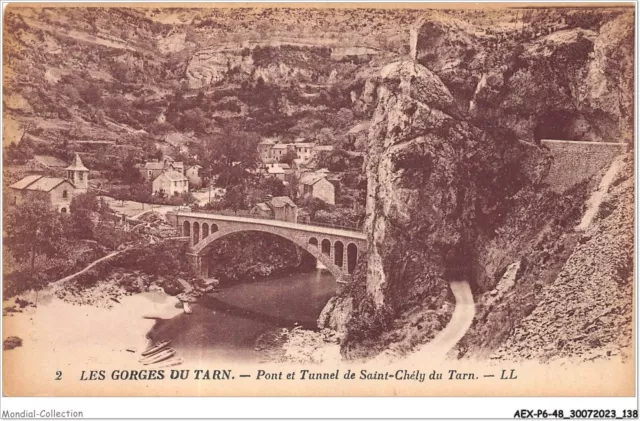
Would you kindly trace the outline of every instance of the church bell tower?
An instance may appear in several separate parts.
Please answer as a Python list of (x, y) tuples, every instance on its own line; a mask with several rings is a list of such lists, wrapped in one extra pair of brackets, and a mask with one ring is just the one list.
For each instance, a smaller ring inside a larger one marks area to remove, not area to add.
[(88, 187), (89, 171), (84, 165), (78, 153), (75, 153), (74, 158), (70, 166), (66, 168), (67, 174), (67, 178), (75, 185), (77, 193), (86, 193)]

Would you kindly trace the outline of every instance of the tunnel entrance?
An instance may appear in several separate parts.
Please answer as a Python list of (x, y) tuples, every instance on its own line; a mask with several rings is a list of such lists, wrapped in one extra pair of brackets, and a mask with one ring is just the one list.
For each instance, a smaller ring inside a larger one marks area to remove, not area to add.
[(569, 140), (584, 140), (586, 133), (590, 131), (590, 127), (584, 118), (578, 113), (567, 111), (549, 111), (542, 115), (538, 120), (538, 122), (534, 129), (534, 141), (539, 146), (542, 139)]

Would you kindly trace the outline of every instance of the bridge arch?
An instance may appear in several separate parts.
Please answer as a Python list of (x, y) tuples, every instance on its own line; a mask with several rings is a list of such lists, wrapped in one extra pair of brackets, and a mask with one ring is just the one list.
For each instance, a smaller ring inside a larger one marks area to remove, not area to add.
[(330, 256), (331, 252), (331, 241), (327, 239), (323, 239), (321, 243), (321, 250), (322, 254), (327, 255), (325, 256)]
[(343, 268), (344, 260), (344, 245), (342, 241), (339, 240), (334, 242), (334, 263), (338, 266), (342, 268)]
[(190, 224), (190, 222), (188, 221), (184, 221), (183, 225), (183, 229), (182, 236), (185, 237), (191, 237)]
[(202, 237), (203, 239), (207, 237), (208, 237), (209, 233), (209, 225), (205, 222), (203, 223), (202, 224)]
[(357, 263), (358, 255), (358, 250), (357, 245), (351, 242), (350, 242), (347, 247), (347, 273), (351, 275), (354, 271)]
[(193, 232), (193, 244), (197, 244), (200, 240), (200, 226), (198, 222), (193, 222), (192, 226)]
[(310, 237), (308, 244), (312, 245), (316, 247), (318, 247), (318, 241), (316, 237)]
[[(263, 232), (278, 236), (292, 242), (309, 253), (322, 263), (331, 273), (337, 281), (340, 279), (343, 272), (342, 268), (336, 265), (328, 254), (324, 254), (319, 247), (309, 243), (306, 236), (294, 236), (290, 237), (257, 225), (250, 228), (243, 226), (227, 226), (220, 230), (212, 231), (208, 237), (204, 238), (193, 246), (192, 253), (201, 257), (205, 255), (206, 251), (213, 242), (223, 237), (234, 233), (252, 231)], [(331, 245), (330, 241), (326, 239), (322, 242), (326, 241)]]

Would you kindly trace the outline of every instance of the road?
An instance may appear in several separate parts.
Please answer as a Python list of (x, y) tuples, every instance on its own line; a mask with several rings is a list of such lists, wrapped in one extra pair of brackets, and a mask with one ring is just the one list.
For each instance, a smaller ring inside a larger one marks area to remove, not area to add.
[(456, 302), (454, 311), (450, 320), (446, 327), (435, 336), (433, 340), (421, 347), (408, 357), (406, 361), (418, 363), (427, 361), (432, 362), (446, 359), (446, 355), (463, 337), (471, 325), (475, 314), (475, 305), (472, 292), (468, 282), (462, 281), (454, 281), (449, 283)]
[(329, 235), (335, 235), (353, 238), (357, 239), (366, 240), (367, 238), (366, 234), (358, 231), (327, 227), (318, 225), (297, 223), (271, 219), (260, 219), (237, 216), (222, 215), (196, 212), (178, 212), (178, 216), (193, 218), (233, 222), (247, 223), (251, 224), (266, 225), (282, 228), (286, 228), (317, 233), (321, 233)]

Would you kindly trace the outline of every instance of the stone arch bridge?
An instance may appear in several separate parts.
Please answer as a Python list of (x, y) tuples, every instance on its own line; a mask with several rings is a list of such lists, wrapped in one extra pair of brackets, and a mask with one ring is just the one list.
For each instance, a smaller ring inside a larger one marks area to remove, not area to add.
[(347, 274), (353, 273), (359, 253), (363, 252), (366, 248), (366, 236), (363, 232), (320, 226), (303, 224), (277, 220), (242, 217), (193, 212), (171, 212), (166, 215), (178, 230), (182, 237), (189, 238), (190, 248), (188, 254), (192, 267), (197, 275), (207, 277), (209, 268), (202, 262), (208, 248), (219, 238), (233, 233), (247, 231), (257, 231), (270, 233), (287, 239), (299, 246), (311, 254), (329, 270), (337, 280), (343, 280)]

